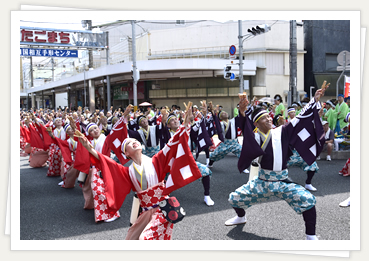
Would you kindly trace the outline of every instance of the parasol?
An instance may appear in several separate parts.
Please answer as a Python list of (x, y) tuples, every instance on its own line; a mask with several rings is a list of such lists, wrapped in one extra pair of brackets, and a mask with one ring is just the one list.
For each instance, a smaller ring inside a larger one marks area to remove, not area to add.
[(139, 106), (151, 106), (153, 105), (147, 102), (142, 102), (144, 103), (139, 104)]

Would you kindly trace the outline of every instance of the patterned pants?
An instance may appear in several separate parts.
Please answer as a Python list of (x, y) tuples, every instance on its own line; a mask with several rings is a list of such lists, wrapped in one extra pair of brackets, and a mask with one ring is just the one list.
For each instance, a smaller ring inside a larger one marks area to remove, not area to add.
[(224, 158), (227, 154), (232, 152), (234, 154), (239, 158), (241, 153), (242, 147), (238, 142), (238, 140), (236, 139), (225, 139), (224, 142), (219, 143), (219, 144), (214, 151), (210, 153), (210, 160), (215, 161), (213, 162), (218, 161)]
[(290, 159), (287, 163), (287, 167), (295, 166), (299, 167), (305, 172), (309, 171), (313, 171), (318, 172), (319, 168), (315, 160), (312, 165), (308, 165), (302, 158), (296, 150), (293, 150), (293, 154), (290, 158)]
[(49, 147), (49, 155), (48, 159), (49, 165), (52, 161), (52, 158), (54, 153), (55, 153), (57, 146), (56, 144), (51, 144)]
[(110, 214), (106, 211), (107, 207), (107, 200), (105, 194), (105, 186), (104, 182), (100, 177), (99, 172), (95, 169), (97, 168), (92, 168), (94, 169), (92, 175), (93, 173), (91, 184), (92, 191), (94, 202), (95, 223), (96, 222), (97, 222), (109, 219), (115, 217), (120, 217), (120, 214), (118, 210), (115, 214)]
[[(229, 199), (228, 200), (232, 207), (238, 208), (242, 208), (246, 209), (257, 203), (265, 202), (266, 201), (273, 196), (275, 196), (286, 201), (290, 206), (296, 213), (300, 214), (309, 209), (315, 206), (316, 202), (315, 197), (311, 193), (301, 186), (297, 184), (291, 183), (287, 183), (280, 181), (265, 181), (258, 178), (255, 178), (237, 189), (229, 195)], [(273, 175), (273, 172), (269, 172), (269, 175)], [(259, 172), (259, 178), (260, 176), (260, 170)]]
[(141, 240), (171, 240), (173, 228), (173, 223), (170, 222), (166, 220), (159, 207), (154, 214), (152, 216), (150, 221), (146, 226), (142, 232), (139, 238)]
[(343, 175), (344, 176), (349, 176), (350, 174), (350, 157), (346, 162), (342, 170), (340, 171)]
[(62, 163), (64, 163), (63, 166), (63, 170), (61, 174), (61, 176), (64, 183), (66, 179), (66, 176), (68, 169), (72, 166), (70, 165), (65, 162)]
[(160, 147), (159, 146), (153, 147), (146, 147), (146, 146), (142, 148), (142, 153), (147, 156), (151, 158), (160, 151)]
[(63, 175), (64, 167), (62, 155), (61, 151), (59, 147), (56, 147), (56, 148), (49, 158), (51, 158), (49, 162), (49, 164), (50, 164), (48, 169), (47, 174), (48, 177), (55, 176), (61, 176)]
[(207, 165), (201, 164), (202, 163), (196, 161), (196, 163), (202, 175), (202, 177), (209, 176), (211, 176), (212, 172), (208, 167), (205, 166)]

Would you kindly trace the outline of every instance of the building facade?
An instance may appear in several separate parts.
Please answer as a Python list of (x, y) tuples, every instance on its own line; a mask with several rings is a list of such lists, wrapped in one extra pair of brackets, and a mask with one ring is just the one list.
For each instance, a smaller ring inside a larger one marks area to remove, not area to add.
[[(238, 63), (238, 51), (233, 59), (229, 55), (229, 47), (234, 44), (238, 50), (238, 22), (232, 21), (222, 23), (211, 21), (138, 21), (136, 25), (136, 51), (137, 67), (140, 72), (140, 79), (137, 86), (137, 102), (149, 101), (157, 106), (176, 104), (180, 106), (190, 100), (195, 104), (199, 105), (201, 100), (211, 101), (215, 104), (220, 104), (232, 116), (233, 109), (237, 104), (239, 89), (239, 80), (229, 81), (224, 79), (224, 66)], [(41, 106), (45, 104), (46, 96), (50, 101), (50, 107), (55, 107), (55, 93), (68, 93), (68, 104), (73, 107), (84, 106), (101, 109), (106, 108), (109, 103), (115, 107), (133, 104), (132, 65), (132, 31), (131, 24), (126, 22), (100, 26), (100, 30), (109, 32), (109, 51), (95, 50), (93, 58), (95, 68), (80, 72), (80, 68), (85, 62), (81, 59), (73, 63), (75, 74), (28, 89), (28, 93), (35, 94), (28, 97), (41, 101)], [(260, 24), (267, 24), (272, 27), (270, 31), (247, 39), (243, 42), (243, 72), (245, 83), (245, 90), (249, 95), (259, 97), (273, 97), (279, 93), (287, 104), (287, 95), (289, 88), (289, 64), (290, 26), (289, 21), (248, 20), (242, 22), (242, 36), (248, 35), (248, 29)], [(297, 90), (301, 98), (305, 95), (304, 86), (304, 34), (303, 27), (297, 27)], [(107, 81), (109, 81), (111, 101), (107, 102)], [(232, 70), (238, 71), (238, 65), (232, 65)]]
[[(304, 59), (305, 67), (305, 91), (308, 92), (311, 86), (319, 88), (324, 80), (331, 83), (331, 87), (326, 90), (325, 99), (329, 99), (336, 98), (336, 85), (342, 70), (336, 68), (340, 66), (337, 61), (337, 55), (343, 51), (350, 51), (350, 20), (304, 20), (305, 48), (306, 51)], [(342, 78), (338, 83), (338, 92), (343, 94), (344, 88), (344, 81)], [(348, 76), (350, 75), (349, 65), (344, 74)]]

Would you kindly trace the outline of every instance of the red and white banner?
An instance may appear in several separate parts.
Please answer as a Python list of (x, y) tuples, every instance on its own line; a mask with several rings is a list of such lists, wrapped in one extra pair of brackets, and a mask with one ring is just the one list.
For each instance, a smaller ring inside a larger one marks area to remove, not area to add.
[(350, 97), (350, 78), (349, 76), (345, 76), (345, 83), (344, 94), (344, 98)]

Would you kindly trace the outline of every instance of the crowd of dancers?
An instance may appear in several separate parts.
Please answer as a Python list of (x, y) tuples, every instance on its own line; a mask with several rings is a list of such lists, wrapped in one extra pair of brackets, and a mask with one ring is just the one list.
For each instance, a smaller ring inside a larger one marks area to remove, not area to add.
[[(266, 103), (258, 103), (256, 99), (249, 101), (245, 94), (239, 94), (238, 114), (230, 120), (228, 114), (222, 107), (202, 100), (199, 107), (188, 101), (182, 112), (179, 106), (163, 107), (154, 111), (149, 106), (144, 113), (138, 110), (134, 111), (132, 104), (123, 109), (91, 112), (87, 109), (39, 110), (20, 111), (20, 140), (21, 156), (29, 156), (30, 166), (34, 168), (47, 167), (47, 176), (61, 176), (59, 186), (66, 189), (74, 188), (78, 183), (82, 188), (85, 209), (94, 209), (95, 222), (112, 222), (120, 217), (119, 210), (130, 191), (136, 192), (132, 202), (131, 224), (126, 239), (138, 239), (145, 240), (162, 239), (167, 240), (172, 238), (173, 225), (181, 220), (186, 215), (175, 197), (170, 196), (171, 192), (200, 179), (204, 190), (204, 203), (211, 208), (215, 203), (210, 196), (211, 169), (230, 152), (238, 157), (238, 171), (249, 174), (249, 181), (229, 194), (229, 202), (236, 212), (236, 216), (226, 221), (225, 225), (229, 226), (247, 223), (246, 210), (254, 204), (265, 201), (274, 196), (284, 199), (297, 214), (302, 214), (305, 224), (306, 240), (318, 240), (315, 230), (316, 224), (315, 196), (310, 192), (317, 190), (311, 183), (313, 176), (319, 169), (316, 160), (322, 150), (328, 146), (326, 142), (329, 137), (324, 130), (325, 117), (329, 117), (330, 109), (327, 102), (322, 106), (320, 100), (329, 84), (324, 83), (313, 98), (302, 106), (298, 103), (285, 110), (280, 96), (275, 96), (275, 108)], [(307, 174), (305, 187), (294, 183), (288, 176), (289, 166), (300, 166)], [(205, 153), (206, 163), (203, 164), (196, 160), (201, 152)], [(349, 172), (349, 158), (348, 162), (340, 173), (347, 176)], [(349, 120), (349, 113), (345, 113), (344, 123), (339, 130), (345, 128)], [(239, 135), (243, 136), (242, 144), (238, 140)], [(300, 136), (304, 129), (304, 137)]]

